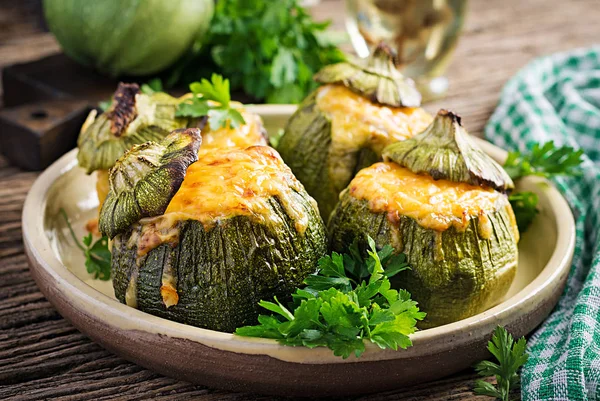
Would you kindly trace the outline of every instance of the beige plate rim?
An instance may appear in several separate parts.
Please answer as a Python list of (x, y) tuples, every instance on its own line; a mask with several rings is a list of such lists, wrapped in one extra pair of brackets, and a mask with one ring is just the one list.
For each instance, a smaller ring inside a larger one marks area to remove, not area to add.
[[(370, 361), (405, 358), (431, 354), (470, 342), (475, 338), (486, 336), (498, 325), (505, 325), (516, 319), (515, 314), (523, 315), (533, 311), (546, 295), (554, 291), (568, 272), (575, 242), (575, 224), (569, 206), (557, 189), (550, 185), (545, 188), (558, 230), (556, 247), (548, 263), (536, 278), (513, 297), (486, 311), (472, 317), (436, 328), (420, 331), (411, 336), (413, 347), (401, 351), (382, 350), (371, 344), (360, 358), (351, 357), (345, 360), (335, 356), (326, 348), (283, 347), (273, 340), (246, 338), (177, 323), (142, 312), (124, 305), (92, 288), (79, 279), (64, 266), (56, 256), (44, 231), (44, 213), (47, 193), (56, 179), (77, 165), (75, 148), (58, 160), (40, 175), (27, 195), (22, 215), (23, 237), (27, 253), (56, 281), (56, 290), (61, 292), (67, 297), (71, 305), (80, 309), (107, 325), (113, 325), (126, 330), (138, 330), (178, 338), (183, 338), (225, 351), (268, 356), (285, 361), (297, 363), (326, 364), (355, 363)], [(247, 109), (262, 115), (285, 118), (295, 110), (294, 105), (250, 105)], [(475, 138), (479, 145), (495, 159), (502, 160), (507, 156), (505, 151), (483, 140)], [(545, 180), (537, 179), (542, 185)]]

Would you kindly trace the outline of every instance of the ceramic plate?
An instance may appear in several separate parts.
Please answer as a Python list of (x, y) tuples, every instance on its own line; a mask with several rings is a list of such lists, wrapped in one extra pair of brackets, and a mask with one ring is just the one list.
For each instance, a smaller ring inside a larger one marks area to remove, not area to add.
[[(519, 264), (516, 278), (507, 296), (490, 309), (473, 317), (436, 328), (420, 331), (412, 336), (413, 346), (407, 350), (393, 351), (370, 346), (360, 358), (340, 359), (324, 348), (284, 347), (272, 340), (245, 338), (177, 323), (147, 314), (119, 303), (114, 296), (111, 283), (91, 279), (85, 270), (82, 254), (70, 237), (64, 220), (59, 211), (65, 209), (79, 237), (84, 236), (84, 223), (96, 213), (95, 177), (86, 175), (77, 165), (75, 149), (50, 166), (37, 180), (28, 194), (23, 211), (23, 236), (32, 274), (41, 290), (61, 314), (92, 339), (122, 357), (162, 374), (194, 383), (217, 388), (273, 394), (306, 396), (325, 395), (347, 395), (383, 391), (438, 378), (461, 370), (486, 357), (485, 347), (491, 333), (497, 325), (504, 325), (516, 336), (526, 335), (544, 320), (558, 300), (566, 281), (573, 252), (575, 233), (573, 217), (567, 203), (553, 186), (540, 179), (525, 179), (520, 182), (520, 189), (534, 191), (539, 195), (541, 212), (519, 243)], [(294, 110), (294, 106), (249, 106), (261, 115), (270, 134), (276, 133)], [(507, 156), (504, 151), (482, 140), (477, 140), (485, 151), (499, 162)]]

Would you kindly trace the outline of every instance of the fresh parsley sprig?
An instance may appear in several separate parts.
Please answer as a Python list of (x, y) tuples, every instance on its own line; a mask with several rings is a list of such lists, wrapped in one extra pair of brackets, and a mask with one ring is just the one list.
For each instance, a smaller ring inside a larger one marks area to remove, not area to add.
[[(517, 151), (509, 153), (503, 167), (513, 180), (532, 175), (550, 178), (559, 175), (575, 176), (581, 173), (579, 168), (582, 161), (583, 150), (577, 150), (568, 146), (557, 147), (552, 140), (541, 145), (535, 143), (530, 153), (524, 154)], [(520, 233), (525, 232), (531, 224), (538, 213), (537, 205), (539, 198), (535, 193), (516, 191), (509, 196), (509, 200), (512, 206)]]
[(538, 195), (529, 191), (518, 191), (509, 195), (509, 201), (512, 207), (518, 227), (520, 232), (525, 232), (539, 212), (537, 206), (539, 199)]
[(142, 84), (140, 88), (141, 92), (148, 95), (151, 95), (158, 92), (163, 92), (163, 87), (162, 80), (159, 78), (154, 78), (152, 79), (146, 83)]
[(180, 104), (175, 116), (184, 117), (191, 117), (195, 118), (207, 116), (211, 129), (216, 129), (229, 126), (235, 129), (246, 122), (240, 112), (230, 105), (230, 93), (229, 80), (217, 74), (212, 74), (211, 81), (203, 79), (199, 82), (194, 82), (189, 86), (193, 96), (188, 100)]
[(184, 58), (173, 68), (172, 75), (167, 82), (171, 84), (178, 82), (188, 83), (203, 77), (207, 77), (215, 70), (231, 80), (232, 89), (241, 90), (258, 102), (275, 103), (298, 103), (317, 86), (311, 77), (325, 65), (344, 60), (345, 56), (336, 46), (336, 38), (325, 31), (330, 23), (315, 22), (309, 12), (299, 4), (299, 0), (218, 0), (215, 7), (215, 14), (211, 22), (206, 38), (199, 51)]
[(111, 271), (111, 253), (108, 247), (108, 239), (105, 235), (93, 243), (93, 235), (90, 233), (82, 239), (83, 244), (78, 240), (64, 209), (59, 209), (64, 218), (71, 235), (77, 247), (83, 251), (85, 258), (85, 265), (88, 273), (94, 275), (94, 278), (106, 281), (110, 279)]
[(515, 180), (525, 176), (534, 175), (549, 178), (558, 175), (576, 175), (580, 174), (579, 167), (582, 161), (583, 150), (576, 150), (569, 146), (565, 146), (557, 147), (552, 140), (541, 145), (537, 143), (533, 145), (531, 152), (524, 154), (518, 151), (510, 152), (504, 164), (504, 168), (512, 179)]
[(495, 376), (497, 385), (481, 380), (477, 380), (474, 390), (476, 394), (491, 396), (503, 401), (510, 401), (510, 391), (519, 385), (519, 380), (518, 370), (528, 360), (528, 356), (525, 351), (526, 345), (526, 341), (522, 336), (516, 343), (511, 334), (506, 331), (503, 327), (498, 326), (494, 332), (492, 339), (488, 344), (488, 349), (498, 362), (482, 361), (475, 365), (476, 372), (484, 377)]
[(405, 348), (412, 345), (409, 335), (416, 331), (416, 322), (425, 317), (407, 291), (391, 289), (389, 277), (409, 268), (404, 254), (393, 255), (393, 248), (388, 245), (377, 251), (373, 240), (369, 237), (368, 258), (363, 259), (355, 241), (348, 254), (333, 253), (320, 259), (318, 273), (309, 276), (305, 281), (306, 286), (293, 294), (294, 302), (288, 310), (276, 297), (274, 302), (262, 301), (258, 304), (274, 315), (259, 315), (257, 326), (247, 326), (236, 329), (236, 335), (276, 339), (283, 345), (312, 347), (325, 346), (333, 350), (334, 355), (346, 358), (353, 354), (359, 357), (365, 350), (364, 340), (370, 341), (382, 348)]

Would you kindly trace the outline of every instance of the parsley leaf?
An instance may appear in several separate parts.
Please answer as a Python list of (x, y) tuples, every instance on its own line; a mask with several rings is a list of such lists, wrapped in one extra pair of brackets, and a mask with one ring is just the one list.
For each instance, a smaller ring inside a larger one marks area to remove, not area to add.
[(514, 152), (509, 152), (508, 156), (504, 164), (504, 168), (513, 180), (530, 175), (542, 176), (548, 178), (557, 175), (576, 175), (580, 174), (579, 167), (582, 161), (583, 150), (574, 150), (574, 148), (568, 146), (556, 147), (552, 140), (541, 145), (536, 143), (529, 154), (522, 154), (518, 151)]
[(218, 74), (213, 74), (210, 81), (203, 79), (199, 82), (193, 82), (189, 87), (193, 95), (191, 99), (187, 100), (179, 105), (176, 114), (179, 117), (190, 117), (195, 118), (208, 116), (208, 122), (212, 129), (216, 129), (226, 127), (237, 128), (245, 123), (244, 119), (240, 112), (230, 106), (230, 100), (229, 81)]
[(475, 369), (482, 377), (495, 376), (497, 382), (496, 386), (488, 382), (482, 380), (478, 380), (474, 389), (475, 393), (495, 397), (500, 400), (505, 401), (509, 401), (511, 389), (513, 389), (519, 385), (519, 377), (517, 373), (520, 367), (528, 360), (528, 356), (525, 351), (526, 347), (526, 342), (523, 337), (515, 342), (511, 334), (506, 331), (503, 327), (498, 326), (495, 330), (491, 340), (488, 344), (488, 349), (497, 360), (499, 364), (489, 361), (482, 361), (475, 365)]
[(512, 207), (518, 227), (520, 232), (525, 232), (529, 227), (538, 213), (537, 204), (539, 200), (538, 195), (532, 192), (526, 191), (518, 191), (509, 195), (509, 201)]
[[(582, 160), (583, 150), (576, 150), (568, 146), (556, 147), (552, 140), (541, 145), (536, 143), (529, 154), (523, 154), (517, 151), (509, 153), (503, 167), (513, 180), (532, 175), (548, 178), (558, 175), (576, 176), (582, 173), (579, 169)], [(537, 205), (539, 198), (535, 193), (517, 191), (508, 196), (513, 209), (519, 230), (522, 234), (527, 230), (538, 213)]]
[(87, 272), (93, 275), (95, 279), (99, 279), (105, 281), (110, 279), (111, 271), (111, 253), (108, 247), (108, 239), (105, 235), (93, 243), (93, 235), (90, 233), (82, 239), (83, 244), (78, 240), (74, 231), (70, 223), (67, 215), (64, 209), (59, 209), (64, 218), (71, 235), (77, 247), (83, 251), (85, 258), (85, 264)]
[(146, 83), (142, 84), (140, 88), (141, 92), (148, 95), (151, 95), (158, 92), (163, 92), (163, 87), (162, 80), (159, 78), (154, 78), (152, 79)]
[(224, 107), (229, 107), (230, 95), (229, 80), (225, 79), (221, 76), (217, 74), (212, 74), (211, 81), (210, 83), (207, 79), (203, 79), (199, 82), (190, 83), (190, 90), (197, 95), (201, 95), (204, 99), (216, 101)]
[(382, 348), (405, 348), (412, 345), (409, 335), (416, 331), (416, 322), (425, 317), (407, 291), (392, 289), (388, 277), (410, 268), (404, 255), (393, 255), (393, 249), (387, 246), (378, 251), (373, 240), (369, 237), (368, 259), (361, 256), (356, 240), (352, 245), (350, 254), (333, 253), (320, 259), (318, 272), (306, 278), (304, 288), (295, 290), (291, 311), (275, 298), (275, 302), (260, 301), (259, 305), (275, 314), (274, 316), (261, 315), (256, 326), (239, 327), (236, 331), (236, 335), (277, 339), (283, 345), (312, 347), (323, 346), (329, 347), (337, 357), (347, 358), (351, 355), (361, 356), (365, 349), (364, 341), (370, 341)]
[(329, 23), (316, 23), (308, 12), (300, 4), (300, 0), (219, 0), (215, 6), (215, 13), (210, 25), (205, 42), (197, 53), (183, 58), (178, 65), (173, 68), (170, 84), (177, 80), (187, 83), (209, 76), (212, 72), (217, 71), (230, 80), (232, 89), (236, 90), (240, 89), (257, 102), (280, 103), (299, 103), (308, 93), (316, 88), (316, 84), (311, 77), (325, 65), (341, 61), (345, 58), (326, 30)]

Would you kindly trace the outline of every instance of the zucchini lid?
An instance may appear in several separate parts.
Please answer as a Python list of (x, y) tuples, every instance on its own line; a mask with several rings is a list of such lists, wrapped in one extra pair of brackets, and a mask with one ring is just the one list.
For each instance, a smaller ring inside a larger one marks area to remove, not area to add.
[(78, 140), (79, 153), (77, 157), (80, 166), (85, 169), (88, 174), (96, 170), (111, 168), (119, 157), (134, 145), (150, 141), (160, 141), (174, 129), (187, 127), (188, 118), (176, 118), (175, 115), (179, 101), (165, 93), (157, 93), (150, 95), (141, 93), (138, 84), (131, 84), (119, 83), (108, 110), (96, 117), (96, 110), (92, 111), (82, 127)]
[(109, 173), (110, 190), (100, 212), (99, 228), (103, 235), (113, 238), (118, 234), (125, 231), (133, 224), (142, 218), (160, 215), (165, 211), (170, 201), (181, 185), (185, 176), (188, 166), (198, 159), (197, 153), (202, 140), (199, 129), (194, 128), (176, 130), (167, 136), (159, 143), (150, 141), (133, 147), (119, 159)]
[(351, 60), (326, 66), (313, 77), (317, 82), (325, 84), (341, 84), (355, 92), (377, 103), (393, 107), (419, 107), (421, 103), (421, 95), (415, 87), (414, 82), (398, 71), (397, 57), (394, 51), (382, 41), (372, 52), (370, 57), (365, 61)]
[(506, 192), (514, 188), (513, 181), (503, 168), (479, 148), (462, 125), (460, 116), (443, 109), (438, 112), (433, 122), (421, 133), (407, 140), (389, 145), (382, 151), (384, 161), (391, 161), (418, 174), (429, 174), (436, 180), (443, 179), (455, 182), (460, 182), (480, 186), (488, 186), (500, 192)]

